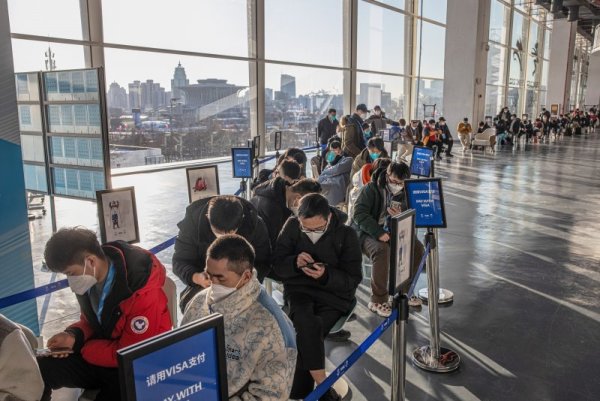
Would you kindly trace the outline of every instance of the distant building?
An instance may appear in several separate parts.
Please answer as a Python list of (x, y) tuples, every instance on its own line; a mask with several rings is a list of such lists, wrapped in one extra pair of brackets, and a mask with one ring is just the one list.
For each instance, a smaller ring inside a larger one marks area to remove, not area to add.
[(129, 108), (133, 109), (137, 109), (141, 108), (141, 85), (140, 81), (137, 80), (132, 83), (128, 84), (129, 94)]
[(197, 84), (188, 85), (181, 88), (182, 91), (186, 100), (186, 106), (192, 108), (197, 108), (218, 102), (225, 98), (233, 95), (237, 96), (238, 92), (247, 88), (242, 86), (238, 86), (233, 84), (227, 83), (227, 80), (221, 79), (202, 79), (197, 81)]
[(281, 78), (280, 85), (280, 91), (285, 94), (288, 99), (292, 99), (296, 98), (296, 84), (295, 77), (287, 74), (282, 74), (280, 80)]
[(372, 108), (376, 105), (381, 105), (382, 101), (382, 84), (378, 83), (361, 83), (359, 88), (358, 101), (359, 105), (361, 103), (366, 104), (368, 108)]
[(272, 102), (273, 100), (274, 93), (273, 89), (267, 88), (265, 88), (265, 101), (268, 102)]
[(150, 79), (140, 84), (141, 100), (141, 107), (143, 111), (156, 110), (166, 106), (165, 95), (165, 89), (161, 87), (159, 83), (156, 83)]
[(174, 72), (173, 78), (171, 81), (171, 95), (168, 100), (170, 101), (170, 98), (178, 98), (179, 103), (186, 104), (185, 93), (182, 88), (189, 85), (189, 80), (187, 77), (184, 67), (179, 63)]
[(128, 98), (127, 91), (116, 82), (111, 83), (108, 91), (107, 98), (108, 106), (111, 108), (123, 109), (124, 110), (128, 109)]

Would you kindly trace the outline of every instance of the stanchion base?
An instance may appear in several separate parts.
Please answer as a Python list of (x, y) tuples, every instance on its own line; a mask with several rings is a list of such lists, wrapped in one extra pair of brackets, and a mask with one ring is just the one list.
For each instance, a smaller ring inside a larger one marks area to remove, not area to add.
[[(445, 289), (441, 288), (439, 289), (438, 304), (443, 304), (453, 302), (454, 299), (454, 295), (452, 291)], [(425, 302), (428, 302), (428, 290), (427, 288), (423, 288), (418, 291), (418, 297)]]
[(430, 346), (426, 345), (418, 348), (413, 351), (412, 362), (418, 367), (425, 370), (440, 373), (446, 373), (454, 371), (459, 368), (460, 362), (460, 357), (456, 352), (444, 347), (440, 347), (440, 354), (441, 356), (439, 360), (432, 359)]

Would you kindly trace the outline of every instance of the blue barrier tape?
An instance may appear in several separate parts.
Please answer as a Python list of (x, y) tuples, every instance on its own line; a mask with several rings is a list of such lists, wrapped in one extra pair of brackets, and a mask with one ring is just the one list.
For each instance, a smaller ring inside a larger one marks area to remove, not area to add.
[[(55, 282), (8, 296), (0, 299), (0, 309), (4, 308), (57, 291), (68, 287), (68, 282), (67, 279)], [(150, 250), (154, 255), (170, 247), (175, 243), (176, 237), (174, 237), (154, 247)]]
[(238, 196), (243, 192), (241, 188), (237, 190), (234, 194), (234, 196)]
[(419, 277), (426, 263), (427, 256), (429, 255), (430, 251), (430, 244), (428, 244), (419, 266), (415, 275), (412, 282), (407, 295), (409, 298), (413, 295), (414, 289), (418, 280)]
[(346, 371), (366, 352), (397, 319), (398, 315), (398, 309), (393, 309), (392, 314), (381, 323), (346, 360), (342, 363), (311, 393), (303, 401), (317, 401), (339, 378), (343, 376)]

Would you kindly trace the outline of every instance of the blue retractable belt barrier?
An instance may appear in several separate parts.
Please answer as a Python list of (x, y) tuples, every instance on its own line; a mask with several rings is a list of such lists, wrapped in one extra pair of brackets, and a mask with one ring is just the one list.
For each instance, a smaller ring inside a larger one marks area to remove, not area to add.
[[(8, 307), (25, 301), (49, 294), (51, 293), (68, 287), (68, 282), (67, 279), (55, 282), (8, 296), (0, 299), (0, 309)], [(150, 251), (151, 253), (156, 254), (170, 247), (175, 243), (176, 237), (172, 237), (166, 241), (154, 247)]]
[(338, 379), (342, 377), (347, 370), (367, 351), (396, 320), (398, 316), (398, 309), (393, 309), (392, 314), (382, 322), (352, 354), (342, 363), (311, 393), (303, 401), (317, 401)]

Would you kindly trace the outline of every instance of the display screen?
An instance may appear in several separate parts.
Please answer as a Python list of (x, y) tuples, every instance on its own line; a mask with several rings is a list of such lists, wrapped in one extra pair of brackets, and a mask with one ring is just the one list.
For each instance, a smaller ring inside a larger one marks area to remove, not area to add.
[(447, 226), (441, 180), (442, 179), (433, 179), (411, 180), (405, 180), (405, 189), (409, 209), (415, 209), (415, 226), (419, 228), (444, 228)]
[(233, 178), (252, 178), (252, 148), (232, 148)]
[[(118, 351), (119, 367), (121, 381), (122, 399), (130, 401), (174, 401), (178, 400), (195, 401), (226, 401), (228, 392), (225, 354), (224, 331), (222, 314), (213, 314), (189, 324), (159, 335)], [(130, 329), (141, 331), (145, 329), (149, 323), (144, 316), (133, 318)]]
[(218, 363), (216, 355), (216, 330), (213, 328), (173, 344), (134, 360), (133, 367), (136, 399), (145, 401), (160, 400), (186, 400), (190, 401), (201, 400), (220, 400)]
[(424, 177), (429, 177), (431, 174), (431, 170), (433, 153), (433, 149), (428, 148), (424, 147), (414, 147), (412, 156), (410, 170), (411, 168), (411, 174), (414, 175)]

